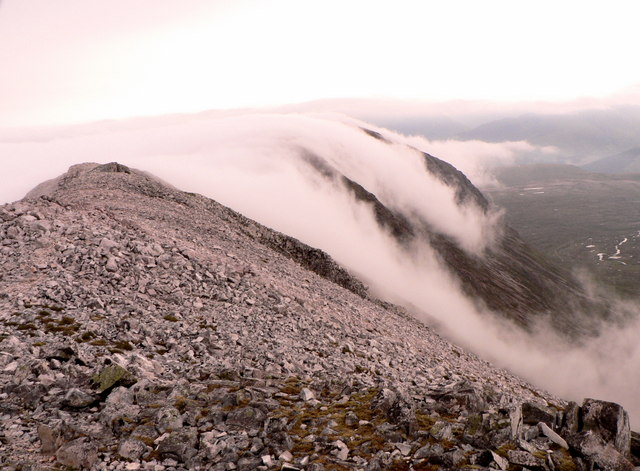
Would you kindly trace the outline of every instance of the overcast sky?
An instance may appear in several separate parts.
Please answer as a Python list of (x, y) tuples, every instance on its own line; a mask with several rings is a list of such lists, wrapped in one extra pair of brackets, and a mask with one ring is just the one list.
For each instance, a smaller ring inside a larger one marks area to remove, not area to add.
[(392, 1), (356, 0), (2, 0), (0, 10), (0, 127), (78, 122), (109, 118), (204, 110), (277, 105), (329, 98), (355, 97), (437, 101), (475, 99), (507, 101), (570, 100), (581, 97), (603, 97), (627, 91), (640, 82), (640, 63), (637, 59), (639, 3), (635, 1), (597, 1), (396, 0)]

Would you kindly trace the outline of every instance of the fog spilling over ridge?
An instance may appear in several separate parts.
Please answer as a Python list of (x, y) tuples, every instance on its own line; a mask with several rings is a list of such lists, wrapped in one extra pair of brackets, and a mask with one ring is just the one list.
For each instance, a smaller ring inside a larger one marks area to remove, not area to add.
[[(472, 295), (477, 286), (460, 276), (478, 267), (502, 267), (496, 255), (509, 256), (499, 245), (508, 236), (512, 248), (520, 242), (503, 225), (499, 210), (491, 206), (463, 177), (423, 151), (449, 161), (457, 159), (440, 153), (452, 148), (442, 145), (436, 150), (422, 147), (427, 142), (405, 137), (349, 118), (314, 115), (264, 115), (194, 118), (132, 126), (106, 127), (62, 138), (0, 142), (1, 155), (11, 155), (25, 167), (20, 171), (39, 173), (33, 166), (46, 161), (50, 169), (86, 161), (117, 161), (150, 172), (183, 190), (202, 193), (264, 224), (324, 250), (371, 286), (371, 290), (385, 299), (408, 306), (414, 313), (463, 345), (557, 393), (575, 399), (593, 395), (622, 403), (638, 421), (640, 407), (634, 395), (640, 385), (636, 373), (640, 352), (634, 340), (638, 327), (633, 323), (622, 328), (592, 324), (587, 331), (600, 330), (602, 334), (575, 347), (553, 329), (548, 314), (502, 323), (500, 311), (491, 313), (491, 299), (479, 299)], [(596, 314), (583, 309), (589, 304), (576, 304), (572, 317), (567, 314), (562, 322), (585, 322)], [(547, 286), (549, 280), (562, 278), (551, 269), (539, 286)], [(442, 247), (458, 250), (449, 258), (442, 255)], [(627, 315), (636, 311), (636, 306), (621, 306)], [(450, 269), (455, 260), (463, 266), (458, 273)], [(579, 293), (579, 286), (566, 285), (566, 291)], [(515, 326), (526, 323), (530, 334)], [(508, 148), (502, 158), (509, 159)]]

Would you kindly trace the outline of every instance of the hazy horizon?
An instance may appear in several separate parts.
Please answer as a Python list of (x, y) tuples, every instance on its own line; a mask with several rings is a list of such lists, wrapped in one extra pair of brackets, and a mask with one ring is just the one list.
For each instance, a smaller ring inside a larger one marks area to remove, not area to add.
[(122, 0), (80, 1), (6, 0), (0, 3), (0, 62), (7, 73), (0, 75), (0, 127), (63, 124), (218, 109), (265, 108), (333, 99), (379, 99), (419, 103), (482, 102), (508, 107), (518, 103), (584, 103), (598, 101), (639, 104), (640, 66), (635, 59), (635, 22), (640, 6), (620, 0), (609, 2), (605, 8), (598, 4), (573, 1), (559, 3), (548, 0), (525, 5), (503, 0), (490, 0), (482, 3), (466, 0), (439, 3), (402, 0), (389, 5), (378, 2), (332, 0), (318, 4), (281, 0), (266, 3), (255, 0), (139, 0), (133, 3)]

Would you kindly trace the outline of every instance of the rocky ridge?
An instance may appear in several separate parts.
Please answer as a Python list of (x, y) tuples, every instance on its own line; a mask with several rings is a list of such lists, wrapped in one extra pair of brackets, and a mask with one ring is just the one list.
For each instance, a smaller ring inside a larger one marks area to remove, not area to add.
[(181, 192), (119, 164), (83, 164), (32, 198), (0, 207), (0, 462), (1, 469), (187, 470), (321, 470), (550, 469), (633, 469), (638, 446), (624, 410), (615, 404), (588, 399), (581, 405), (565, 402), (451, 344), (399, 308), (369, 298), (365, 287), (321, 252), (260, 225), (204, 197)]

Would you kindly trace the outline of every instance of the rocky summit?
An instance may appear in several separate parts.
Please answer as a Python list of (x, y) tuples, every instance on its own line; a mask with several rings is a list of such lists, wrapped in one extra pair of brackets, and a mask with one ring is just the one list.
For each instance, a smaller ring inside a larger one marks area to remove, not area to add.
[(640, 440), (629, 428), (628, 414), (617, 404), (586, 398), (580, 405), (556, 397), (448, 342), (398, 307), (374, 299), (363, 285), (324, 253), (256, 223), (202, 196), (181, 192), (145, 174), (118, 164), (73, 166), (64, 176), (37, 188), (25, 199), (0, 208), (0, 466), (4, 470), (310, 470), (406, 470), (485, 469), (516, 470), (631, 470), (639, 461)]

